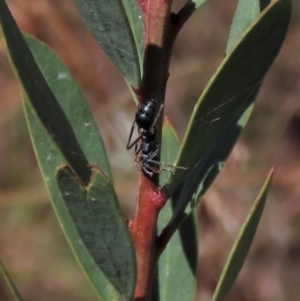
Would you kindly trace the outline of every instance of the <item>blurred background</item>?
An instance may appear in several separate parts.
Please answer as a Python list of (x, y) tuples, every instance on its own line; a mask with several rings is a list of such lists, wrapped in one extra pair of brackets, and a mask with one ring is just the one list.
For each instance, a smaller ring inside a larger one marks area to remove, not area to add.
[[(250, 121), (234, 149), (224, 169), (204, 198), (199, 209), (200, 222), (199, 275), (197, 301), (210, 300), (226, 258), (238, 231), (273, 164), (277, 166), (276, 172), (264, 214), (248, 258), (228, 299), (235, 301), (295, 301), (300, 299), (300, 2), (294, 0), (292, 19), (288, 35), (280, 53), (266, 77), (257, 99), (256, 107)], [(34, 156), (23, 113), (19, 87), (13, 75), (2, 45), (0, 46), (0, 256), (26, 301), (37, 301), (63, 300), (84, 301), (96, 300), (95, 294), (77, 265), (56, 220)], [(92, 110), (108, 152), (115, 179), (115, 186), (125, 212), (131, 217), (137, 186), (137, 177), (133, 151), (126, 151), (125, 147), (136, 109), (121, 75), (108, 59), (88, 32), (71, 0), (6, 0), (20, 28), (32, 34), (49, 45), (60, 57), (68, 67), (79, 84)], [(178, 37), (172, 59), (166, 99), (166, 113), (182, 139), (190, 114), (197, 99), (224, 56), (229, 30), (237, 1), (208, 0), (205, 4), (193, 15)], [(0, 301), (11, 300), (2, 282), (0, 282)], [(183, 1), (174, 0), (174, 11), (178, 9)]]

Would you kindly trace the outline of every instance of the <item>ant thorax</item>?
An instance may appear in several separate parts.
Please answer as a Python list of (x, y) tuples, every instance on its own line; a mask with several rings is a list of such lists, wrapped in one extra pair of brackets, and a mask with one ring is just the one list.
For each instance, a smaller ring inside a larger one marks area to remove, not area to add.
[(153, 126), (151, 127), (146, 129), (142, 127), (139, 127), (138, 129), (138, 133), (143, 136), (154, 136), (155, 134), (155, 126)]

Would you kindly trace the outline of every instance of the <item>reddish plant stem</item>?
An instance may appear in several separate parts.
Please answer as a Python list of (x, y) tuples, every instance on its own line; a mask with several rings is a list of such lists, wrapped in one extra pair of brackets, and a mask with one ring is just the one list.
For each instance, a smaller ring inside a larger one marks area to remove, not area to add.
[(170, 33), (169, 27), (170, 27), (171, 0), (137, 0), (137, 3), (141, 9), (144, 26), (144, 45), (145, 49), (144, 66), (144, 72), (141, 89), (140, 95), (143, 95), (144, 99), (140, 99), (141, 103), (146, 100), (152, 98), (159, 102), (163, 102), (164, 98), (166, 81), (168, 77), (168, 73), (170, 53), (169, 48), (171, 48), (173, 43), (169, 43)]
[(147, 301), (151, 292), (153, 280), (157, 264), (157, 258), (156, 229), (157, 219), (160, 209), (164, 206), (166, 199), (161, 195), (159, 191), (149, 179), (142, 177), (141, 180), (135, 217), (131, 225), (131, 232), (136, 252), (137, 268), (137, 273), (138, 277), (135, 292), (135, 301)]
[[(171, 11), (171, 5), (174, 0), (136, 0), (142, 12), (145, 32), (144, 38), (145, 46), (144, 73), (141, 87), (134, 89), (141, 104), (150, 98), (155, 99), (158, 104), (163, 103), (164, 101), (167, 81), (169, 73), (169, 67), (171, 52), (175, 38), (183, 24), (172, 18)], [(130, 225), (130, 229), (135, 247), (137, 264), (137, 282), (135, 292), (135, 301), (148, 301), (150, 297), (152, 289), (152, 284), (157, 266), (159, 256), (164, 248), (169, 237), (167, 237), (165, 242), (161, 239), (157, 239), (156, 234), (156, 229), (158, 214), (166, 202), (166, 198), (161, 195), (157, 183), (154, 183), (140, 174), (140, 181), (135, 218)], [(160, 143), (163, 111), (161, 111), (161, 115), (156, 124), (157, 133), (156, 137), (157, 143)], [(188, 14), (184, 10), (181, 14), (183, 21)]]

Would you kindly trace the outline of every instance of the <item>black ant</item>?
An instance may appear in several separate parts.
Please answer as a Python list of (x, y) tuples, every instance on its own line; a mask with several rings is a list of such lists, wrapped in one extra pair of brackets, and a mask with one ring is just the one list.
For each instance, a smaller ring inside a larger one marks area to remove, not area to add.
[[(138, 108), (129, 136), (127, 144), (127, 149), (131, 149), (135, 145), (135, 155), (141, 154), (137, 161), (140, 164), (141, 170), (144, 176), (154, 181), (156, 181), (158, 173), (159, 174), (160, 170), (156, 167), (163, 166), (163, 170), (167, 170), (173, 172), (172, 170), (165, 168), (170, 166), (170, 167), (186, 169), (184, 167), (180, 167), (172, 165), (167, 165), (157, 160), (159, 151), (159, 145), (156, 141), (156, 123), (159, 116), (163, 107), (163, 104), (160, 105), (159, 109), (157, 109), (157, 105), (154, 99), (150, 99), (140, 106)], [(137, 123), (139, 136), (132, 142), (131, 141), (132, 136), (135, 126)], [(140, 145), (137, 144), (141, 141)]]

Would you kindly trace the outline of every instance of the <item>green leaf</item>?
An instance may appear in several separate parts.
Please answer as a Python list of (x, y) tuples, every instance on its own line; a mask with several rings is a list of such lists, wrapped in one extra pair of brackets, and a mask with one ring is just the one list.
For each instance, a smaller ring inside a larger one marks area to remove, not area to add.
[[(166, 117), (164, 121), (162, 133), (161, 154), (161, 160), (164, 164), (173, 165), (178, 155), (179, 149), (179, 143), (177, 135), (173, 127), (170, 122)], [(160, 184), (160, 186), (164, 186), (169, 180), (171, 173), (168, 171), (162, 171), (162, 173), (159, 178)]]
[(233, 47), (237, 42), (240, 38), (245, 30), (247, 29), (260, 13), (260, 1), (258, 0), (239, 0), (234, 16), (230, 31), (229, 38), (227, 43), (226, 54), (227, 54), (231, 51)]
[[(254, 100), (264, 77), (279, 51), (285, 37), (290, 19), (291, 5), (289, 0), (282, 0), (272, 2), (259, 18), (247, 31), (243, 36), (241, 40), (232, 51), (224, 60), (210, 81), (196, 105), (187, 129), (186, 133), (177, 162), (178, 166), (188, 167), (188, 170), (184, 170), (176, 169), (174, 177), (170, 181), (168, 186), (164, 188), (164, 192), (178, 195), (183, 185), (191, 186), (190, 190), (197, 192), (199, 185), (207, 174), (214, 167), (207, 164), (209, 150), (213, 149), (222, 133), (228, 131), (228, 136), (233, 127), (232, 123), (235, 122), (235, 127), (242, 127), (240, 123), (241, 119), (246, 114)], [(200, 168), (203, 177), (197, 177), (197, 182), (194, 181), (193, 188), (188, 181), (195, 178)], [(228, 155), (236, 139), (232, 139), (231, 144), (227, 144)], [(208, 160), (214, 163), (213, 157)], [(228, 157), (224, 155), (226, 150), (223, 150), (223, 157)], [(220, 161), (217, 157), (215, 161)], [(183, 207), (187, 206), (186, 202)]]
[(195, 9), (202, 5), (206, 0), (187, 0), (187, 3), (191, 3), (195, 5)]
[[(84, 149), (85, 156), (91, 164), (95, 164), (100, 167), (103, 172), (109, 177), (110, 181), (112, 181), (112, 176), (109, 163), (103, 142), (99, 133), (98, 128), (94, 120), (90, 110), (84, 98), (80, 89), (74, 80), (66, 67), (58, 58), (51, 49), (44, 44), (27, 35), (25, 35), (26, 41), (40, 70), (50, 88), (53, 92), (69, 122), (81, 147)], [(81, 159), (79, 154), (69, 146), (66, 153), (71, 153), (73, 152), (77, 159)], [(67, 163), (65, 159), (60, 163)], [(65, 137), (70, 133), (64, 133)], [(29, 102), (26, 106), (30, 106)], [(29, 110), (33, 110), (32, 106)], [(46, 157), (51, 155), (45, 155)]]
[[(37, 158), (56, 213), (62, 228), (80, 264), (85, 271), (88, 278), (94, 287), (99, 296), (104, 300), (113, 300), (112, 296), (118, 297), (119, 293), (115, 290), (109, 282), (100, 282), (99, 279), (103, 278), (103, 274), (86, 248), (81, 242), (82, 240), (68, 212), (63, 200), (55, 178), (56, 167), (61, 164), (69, 164), (46, 131), (41, 125), (28, 100), (25, 99), (24, 106), (31, 136)], [(111, 175), (109, 165), (103, 145), (90, 111), (79, 89), (65, 67), (48, 47), (34, 39), (27, 39), (30, 47), (46, 79), (54, 92), (68, 118), (81, 146), (90, 162), (100, 167), (111, 180)], [(71, 147), (68, 151), (72, 152)]]
[(12, 296), (15, 301), (23, 301), (23, 299), (9, 275), (1, 261), (0, 259), (0, 272), (10, 292)]
[[(101, 171), (95, 167), (92, 168), (92, 178), (87, 188), (79, 182), (76, 177), (67, 166), (61, 166), (57, 172), (57, 181), (68, 211), (76, 229), (81, 239), (79, 243), (83, 244), (92, 257), (100, 271), (98, 281), (102, 287), (101, 291), (106, 291), (107, 296), (101, 296), (103, 300), (132, 300), (135, 286), (136, 276), (136, 266), (132, 243), (120, 210), (119, 204), (114, 190), (109, 181)], [(79, 253), (77, 237), (68, 237), (72, 242), (72, 247), (75, 254)], [(81, 261), (85, 258), (77, 258)]]
[[(241, 131), (247, 123), (253, 108), (253, 103), (241, 117), (237, 116), (238, 120), (234, 119), (231, 122), (213, 145), (207, 150), (199, 164), (195, 167), (191, 173), (189, 173), (183, 185), (173, 193), (172, 198), (175, 205), (173, 215), (168, 225), (169, 231), (173, 232), (189, 214), (190, 214), (201, 199), (201, 198), (210, 186), (224, 165), (229, 153)], [(187, 207), (188, 202), (191, 206)]]
[[(82, 160), (82, 151), (78, 152), (72, 145), (68, 145), (64, 152), (57, 146), (47, 130), (47, 128), (42, 126), (41, 120), (37, 116), (36, 112), (27, 97), (31, 93), (24, 93), (24, 106), (31, 136), (37, 157), (46, 185), (51, 196), (53, 205), (62, 228), (67, 237), (68, 241), (72, 245), (77, 257), (98, 294), (104, 300), (111, 300), (112, 295), (120, 296), (115, 289), (111, 289), (111, 285), (104, 283), (100, 283), (99, 280), (102, 274), (98, 267), (84, 245), (80, 244), (81, 239), (67, 211), (55, 179), (55, 173), (56, 167), (60, 164), (70, 164), (66, 157), (71, 153), (77, 161)], [(78, 141), (89, 161), (101, 167), (101, 168), (111, 180), (110, 169), (104, 148), (96, 126), (94, 122), (89, 109), (79, 89), (76, 85), (66, 68), (57, 58), (49, 48), (33, 39), (28, 38), (28, 42), (30, 46), (35, 58), (38, 62), (44, 76), (53, 90), (55, 95), (64, 111), (65, 112)], [(29, 62), (30, 67), (33, 60), (31, 54), (27, 57), (28, 53), (27, 45), (25, 44), (22, 54), (24, 58), (20, 59), (22, 63)], [(39, 85), (40, 73), (37, 77), (32, 76), (31, 69), (25, 65), (27, 71), (28, 81)], [(60, 114), (53, 116), (54, 111), (49, 109), (50, 121), (59, 123), (59, 118), (64, 115)], [(59, 129), (65, 140), (70, 133), (69, 133), (63, 127)], [(10, 32), (9, 39), (20, 39), (20, 35), (14, 35), (15, 30)], [(18, 47), (14, 50), (14, 47), (11, 47), (12, 53), (20, 51)], [(6, 26), (16, 26), (11, 21)], [(45, 85), (47, 90), (40, 90), (40, 94), (50, 89)], [(42, 94), (41, 101), (48, 97)], [(0, 14), (3, 18), (3, 11), (1, 10)], [(23, 65), (17, 67), (22, 69)], [(0, 2), (1, 7), (4, 5)], [(1, 21), (3, 25), (2, 17)]]
[(87, 166), (88, 162), (74, 134), (71, 126), (62, 109), (41, 73), (28, 47), (7, 6), (5, 1), (1, 0), (0, 6), (1, 37), (5, 46), (9, 58), (15, 70), (16, 75), (22, 84), (23, 92), (29, 101), (39, 119), (40, 124), (45, 128), (67, 160), (69, 165), (83, 182), (88, 183), (90, 175), (90, 171)]
[(274, 167), (270, 173), (256, 200), (253, 205), (245, 221), (231, 250), (221, 275), (212, 299), (212, 301), (220, 301), (224, 300), (232, 287), (241, 269), (249, 250), (251, 245), (259, 223), (265, 204), (268, 192), (272, 179), (274, 171)]
[[(158, 292), (159, 290), (160, 301), (193, 301), (195, 297), (196, 289), (197, 252), (197, 228), (196, 215), (194, 210), (184, 221), (179, 228), (174, 234), (167, 245), (159, 260), (158, 272), (159, 286)], [(158, 224), (160, 230), (166, 224), (171, 213), (172, 213), (171, 204), (167, 204), (169, 205), (161, 211)]]
[[(29, 50), (4, 3), (0, 1), (0, 15), (2, 28), (7, 37), (6, 42), (12, 56), (10, 57), (24, 86), (24, 107), (32, 140), (38, 161), (56, 213), (62, 228), (77, 257), (96, 291), (102, 300), (117, 299), (120, 295), (109, 282), (99, 282), (102, 274), (91, 255), (82, 243), (81, 239), (65, 206), (55, 179), (55, 169), (60, 164), (70, 164), (69, 155), (73, 156), (75, 163), (83, 161), (90, 175), (90, 170), (87, 166), (87, 162), (81, 146), (89, 161), (101, 167), (108, 177), (112, 177), (104, 148), (96, 126), (89, 109), (81, 93), (66, 68), (57, 58), (49, 48), (33, 39), (28, 38), (28, 42), (35, 57), (43, 73), (43, 78)], [(63, 150), (53, 137), (57, 134), (66, 141), (73, 136), (79, 141), (80, 152), (71, 142)], [(49, 124), (40, 118), (37, 108), (43, 110), (43, 104), (48, 97), (49, 107), (43, 112), (48, 114), (48, 122), (54, 124), (53, 136), (49, 135)], [(59, 125), (61, 117), (71, 123), (69, 127), (60, 126), (55, 127), (55, 122)], [(53, 95), (44, 79), (44, 76), (54, 91)], [(58, 106), (56, 102), (55, 96), (60, 101)], [(57, 108), (60, 104), (63, 110)], [(23, 69), (27, 70), (26, 77)], [(63, 112), (67, 113), (67, 119)], [(28, 97), (34, 98), (29, 101)], [(91, 176), (87, 175), (88, 181)]]
[[(167, 245), (159, 260), (158, 272), (159, 286), (158, 290), (159, 292), (159, 301), (183, 301), (194, 300), (196, 287), (197, 251), (197, 219), (195, 214), (193, 212), (185, 221), (175, 233)], [(168, 122), (165, 122), (163, 129), (162, 150), (161, 156), (162, 162), (174, 162), (179, 148), (178, 140), (173, 128)], [(173, 212), (172, 200), (169, 200), (160, 213), (158, 221), (158, 231), (161, 232), (171, 218)], [(158, 301), (157, 296), (155, 301)], [(165, 181), (164, 177), (162, 180)]]
[(102, 0), (73, 0), (81, 13), (89, 29), (104, 51), (127, 80), (136, 87), (139, 87), (142, 75), (143, 59), (143, 25), (140, 10), (135, 0), (112, 0), (108, 1)]

